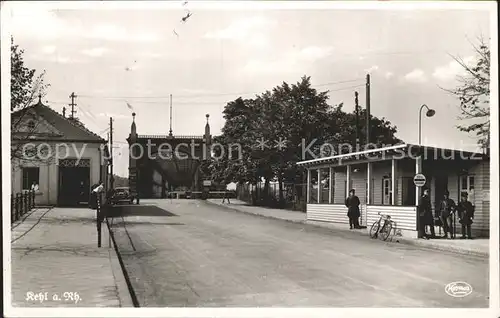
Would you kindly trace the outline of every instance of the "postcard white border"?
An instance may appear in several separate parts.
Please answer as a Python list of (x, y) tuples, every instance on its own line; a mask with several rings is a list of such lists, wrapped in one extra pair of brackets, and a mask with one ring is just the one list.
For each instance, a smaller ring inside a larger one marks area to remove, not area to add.
[[(494, 191), (490, 197), (490, 309), (364, 309), (320, 308), (116, 308), (16, 308), (11, 306), (11, 274), (10, 261), (11, 257), (10, 244), (11, 237), (10, 226), (10, 214), (2, 213), (3, 220), (4, 276), (4, 293), (5, 315), (11, 317), (138, 317), (260, 317), (363, 317), (372, 316), (395, 317), (447, 316), (462, 317), (499, 317), (500, 312), (499, 285), (499, 236), (498, 163), (498, 107), (493, 106), (498, 104), (498, 64), (497, 3), (493, 1), (355, 1), (292, 1), (288, 2), (278, 1), (243, 1), (239, 2), (227, 1), (190, 1), (190, 7), (194, 9), (225, 10), (311, 9), (396, 10), (436, 10), (440, 9), (453, 10), (487, 10), (491, 12), (491, 58), (494, 62), (491, 66), (491, 149), (490, 186)], [(27, 6), (31, 10), (40, 7), (54, 9), (97, 9), (101, 10), (132, 9), (181, 9), (180, 1), (163, 2), (135, 1), (115, 1), (93, 2), (88, 1), (40, 2), (22, 1), (24, 2), (1, 2), (1, 24), (2, 92), (1, 96), (2, 108), (2, 136), (3, 202), (2, 211), (10, 211), (10, 193), (11, 183), (10, 160), (10, 119), (10, 79), (10, 39), (9, 24), (10, 10)]]

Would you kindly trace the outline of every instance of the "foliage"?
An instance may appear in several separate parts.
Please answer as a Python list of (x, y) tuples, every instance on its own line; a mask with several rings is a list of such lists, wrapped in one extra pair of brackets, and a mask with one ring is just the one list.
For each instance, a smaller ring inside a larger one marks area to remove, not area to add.
[(25, 50), (19, 48), (19, 46), (14, 44), (13, 38), (11, 38), (11, 111), (22, 109), (32, 104), (36, 98), (38, 94), (44, 95), (45, 90), (50, 86), (44, 83), (45, 70), (35, 78), (36, 70), (25, 66), (23, 55)]
[[(297, 167), (296, 162), (341, 152), (336, 148), (344, 142), (354, 147), (355, 125), (355, 113), (345, 113), (342, 103), (333, 107), (328, 104), (329, 91), (319, 92), (311, 86), (310, 77), (303, 76), (296, 84), (285, 83), (250, 99), (241, 98), (228, 102), (224, 110), (225, 125), (222, 130), (222, 134), (216, 142), (223, 145), (224, 153), (228, 153), (230, 145), (236, 144), (242, 147), (238, 157), (234, 151), (231, 157), (221, 155), (221, 148), (215, 151), (215, 159), (205, 164), (205, 173), (212, 175), (217, 182), (249, 182), (254, 184), (264, 179), (267, 187), (270, 181), (279, 181), (280, 189), (283, 182), (292, 183), (302, 183), (304, 176), (303, 170)], [(396, 129), (390, 122), (372, 116), (371, 122), (373, 138), (377, 145), (397, 143), (401, 141), (395, 137)], [(332, 145), (334, 151), (326, 154), (321, 152), (321, 145), (327, 142)], [(364, 120), (360, 120), (361, 138), (364, 138)], [(360, 111), (360, 119), (365, 117), (365, 111)], [(303, 151), (309, 146), (311, 153)]]
[(459, 118), (465, 122), (457, 127), (460, 131), (471, 133), (475, 133), (478, 139), (478, 143), (485, 149), (489, 148), (490, 144), (490, 48), (485, 42), (483, 38), (478, 38), (478, 44), (472, 44), (475, 52), (474, 66), (458, 57), (453, 57), (457, 63), (461, 66), (464, 71), (465, 75), (456, 77), (460, 84), (453, 90), (445, 89), (459, 99), (461, 114)]
[(36, 99), (37, 95), (44, 96), (46, 90), (50, 85), (44, 83), (45, 71), (35, 77), (36, 70), (25, 66), (24, 57), (23, 58), (24, 51), (14, 44), (13, 38), (11, 38), (11, 115), (11, 132), (13, 139), (11, 146), (11, 159), (35, 160), (40, 162), (39, 156), (26, 155), (23, 151), (23, 146), (30, 141), (33, 136), (38, 130), (38, 126), (40, 122), (36, 117), (32, 118), (34, 125), (30, 126), (26, 125), (27, 117), (32, 117), (29, 106), (33, 105)]

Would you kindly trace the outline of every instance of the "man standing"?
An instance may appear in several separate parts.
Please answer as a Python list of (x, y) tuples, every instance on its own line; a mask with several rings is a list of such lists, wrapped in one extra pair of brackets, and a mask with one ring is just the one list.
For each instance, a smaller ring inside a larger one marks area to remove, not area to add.
[[(419, 225), (418, 233), (418, 237), (427, 239), (435, 237), (435, 233), (432, 212), (432, 207), (428, 188), (425, 188), (422, 196), (419, 201), (418, 205)], [(431, 236), (429, 237), (426, 232), (426, 226), (429, 225), (431, 230)]]
[(438, 210), (440, 214), (440, 219), (442, 223), (444, 234), (443, 238), (448, 238), (448, 232), (450, 235), (449, 239), (450, 238), (452, 237), (452, 231), (454, 231), (451, 227), (451, 217), (456, 208), (455, 202), (451, 199), (449, 197), (449, 192), (447, 189), (444, 194), (444, 198), (440, 201), (439, 208)]
[(352, 189), (349, 192), (349, 197), (346, 198), (345, 203), (345, 204), (348, 209), (348, 211), (347, 215), (349, 219), (349, 220), (350, 229), (354, 229), (352, 228), (359, 229), (360, 228), (358, 219), (360, 216), (360, 210), (359, 208), (360, 202), (359, 198), (355, 195), (355, 191), (356, 190)]
[(462, 228), (462, 239), (469, 238), (467, 239), (472, 239), (471, 232), (471, 224), (473, 223), (474, 213), (474, 207), (470, 201), (468, 201), (468, 194), (464, 191), (461, 195), (461, 200), (458, 205), (457, 208), (459, 219), (460, 224), (461, 222)]

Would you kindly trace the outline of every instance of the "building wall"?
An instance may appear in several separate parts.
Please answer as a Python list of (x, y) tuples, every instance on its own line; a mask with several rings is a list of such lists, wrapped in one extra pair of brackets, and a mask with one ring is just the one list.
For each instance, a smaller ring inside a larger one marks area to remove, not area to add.
[(333, 200), (334, 198), (334, 203), (339, 204), (344, 204), (346, 199), (347, 195), (345, 187), (345, 183), (347, 179), (347, 175), (345, 171), (341, 171), (340, 168), (335, 168), (339, 170), (334, 172), (334, 193)]
[(470, 168), (469, 174), (474, 174), (475, 178), (474, 182), (475, 188), (475, 195), (470, 200), (475, 206), (474, 222), (472, 226), (473, 232), (478, 233), (474, 235), (485, 236), (489, 235), (490, 215), (489, 203), (490, 201), (489, 195), (490, 165), (489, 161), (482, 161), (471, 169)]
[(56, 147), (56, 142), (51, 142), (50, 145), (53, 153), (52, 160), (43, 162), (33, 161), (22, 161), (16, 160), (12, 162), (12, 188), (11, 190), (13, 194), (18, 193), (22, 191), (22, 167), (39, 167), (39, 190), (35, 198), (35, 203), (39, 205), (57, 205), (59, 181), (59, 173), (56, 158), (63, 159), (75, 158), (90, 159), (90, 185), (94, 184), (99, 182), (101, 165), (100, 144), (69, 143), (67, 148), (62, 146)]

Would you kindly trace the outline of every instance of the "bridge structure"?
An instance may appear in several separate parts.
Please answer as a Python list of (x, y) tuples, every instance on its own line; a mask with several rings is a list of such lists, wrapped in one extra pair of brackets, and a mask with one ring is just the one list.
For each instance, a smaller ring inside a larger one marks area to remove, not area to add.
[(168, 192), (190, 191), (194, 192), (203, 191), (203, 176), (200, 170), (201, 163), (205, 160), (209, 160), (211, 156), (212, 137), (210, 133), (209, 114), (205, 115), (207, 120), (204, 134), (188, 136), (184, 135), (173, 135), (171, 127), (168, 135), (138, 135), (135, 120), (136, 113), (132, 113), (133, 119), (129, 136), (127, 140), (129, 147), (129, 185), (132, 193), (137, 194), (141, 198), (165, 198)]

